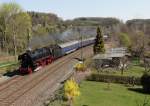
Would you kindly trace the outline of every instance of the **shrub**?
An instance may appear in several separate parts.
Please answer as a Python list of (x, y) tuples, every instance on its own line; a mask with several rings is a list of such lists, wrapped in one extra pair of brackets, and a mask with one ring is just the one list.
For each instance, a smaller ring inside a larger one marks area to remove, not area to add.
[(109, 81), (111, 83), (116, 83), (125, 84), (140, 85), (141, 83), (140, 82), (140, 78), (138, 77), (122, 76), (114, 75), (98, 74), (93, 73), (91, 76), (87, 77), (87, 80), (91, 81), (104, 82), (108, 82)]
[(69, 81), (68, 79), (64, 85), (64, 93), (65, 91), (64, 96), (66, 96), (69, 102), (69, 106), (72, 106), (72, 103), (75, 97), (80, 95), (79, 87), (75, 80), (74, 79), (70, 79)]
[(84, 63), (82, 62), (80, 62), (75, 65), (75, 70), (78, 71), (85, 71), (86, 69), (86, 67)]
[(144, 92), (150, 93), (150, 72), (146, 72), (146, 74), (145, 72), (141, 78), (141, 83), (143, 87)]

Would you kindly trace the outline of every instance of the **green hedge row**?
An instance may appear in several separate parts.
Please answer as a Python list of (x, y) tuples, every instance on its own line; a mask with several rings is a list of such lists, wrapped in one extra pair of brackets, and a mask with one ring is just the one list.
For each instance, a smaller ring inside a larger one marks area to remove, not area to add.
[(141, 85), (141, 78), (140, 77), (136, 77), (124, 76), (119, 76), (111, 75), (97, 74), (92, 74), (86, 78), (88, 79), (86, 80), (93, 81), (104, 82), (115, 83), (126, 84)]

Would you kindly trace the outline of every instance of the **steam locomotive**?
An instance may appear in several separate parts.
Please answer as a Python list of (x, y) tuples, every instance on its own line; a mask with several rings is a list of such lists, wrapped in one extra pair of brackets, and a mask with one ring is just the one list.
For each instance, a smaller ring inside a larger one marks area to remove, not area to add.
[(19, 69), (20, 73), (25, 74), (29, 74), (35, 71), (39, 70), (39, 68), (45, 65), (47, 65), (51, 63), (55, 60), (59, 58), (76, 50), (82, 47), (90, 45), (94, 43), (95, 42), (95, 38), (94, 37), (92, 38), (86, 39), (81, 42), (82, 41), (73, 41), (62, 44), (57, 44), (48, 46), (41, 48), (40, 48), (33, 50), (29, 50), (22, 54), (18, 56), (18, 60), (19, 60), (21, 64)]

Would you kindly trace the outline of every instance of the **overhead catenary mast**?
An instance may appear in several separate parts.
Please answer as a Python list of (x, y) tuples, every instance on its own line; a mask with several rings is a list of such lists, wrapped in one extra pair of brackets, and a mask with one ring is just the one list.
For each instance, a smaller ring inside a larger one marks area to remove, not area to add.
[(83, 61), (83, 46), (82, 48), (83, 44), (82, 45), (83, 41), (83, 40), (80, 28), (78, 26), (77, 32), (78, 30), (79, 36), (79, 41), (81, 41), (80, 45), (81, 43), (81, 61)]

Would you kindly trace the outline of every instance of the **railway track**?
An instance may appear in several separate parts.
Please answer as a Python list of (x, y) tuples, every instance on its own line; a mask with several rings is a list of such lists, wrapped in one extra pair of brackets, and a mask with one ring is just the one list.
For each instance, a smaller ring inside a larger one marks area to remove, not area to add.
[[(0, 84), (0, 90), (1, 94), (3, 90), (3, 92), (8, 91), (6, 89), (13, 84), (17, 83), (19, 81), (20, 84), (21, 80), (25, 81), (23, 80), (27, 79), (24, 77), (29, 77), (30, 75), (26, 76), (15, 76), (8, 80)], [(41, 74), (45, 73), (45, 72), (41, 70), (38, 70), (42, 72), (34, 78), (34, 79), (38, 78)], [(55, 63), (58, 64), (57, 62), (59, 61), (57, 59)], [(53, 68), (55, 64), (51, 64), (52, 66)], [(67, 58), (63, 58), (62, 61), (63, 61)], [(27, 81), (27, 83), (26, 84), (30, 82), (30, 81), (31, 80)], [(46, 69), (44, 70), (47, 70), (45, 66), (44, 69), (42, 70)], [(68, 58), (70, 58), (69, 56)], [(34, 72), (33, 74), (35, 74)]]
[(9, 79), (8, 80), (3, 82), (3, 83), (0, 84), (0, 91), (4, 90), (6, 88), (12, 84), (17, 82), (16, 81), (20, 78), (22, 77), (20, 76), (14, 76), (13, 78)]
[[(45, 90), (49, 88), (49, 86), (44, 88), (42, 88), (42, 84), (43, 86), (47, 86), (43, 84), (46, 82), (48, 82), (51, 86), (58, 82), (59, 82), (61, 76), (65, 76), (63, 75), (67, 74), (67, 71), (60, 71), (61, 68), (66, 66), (69, 62), (70, 64), (70, 60), (79, 55), (79, 49), (78, 51), (71, 54), (62, 58), (61, 60), (57, 60), (57, 61), (53, 63), (49, 66), (46, 67), (42, 70), (33, 74), (33, 75), (26, 76), (13, 78), (13, 79), (9, 81), (5, 84), (4, 85), (0, 85), (0, 106), (25, 106), (27, 106), (22, 104), (28, 103), (25, 101), (28, 101), (29, 104), (29, 100), (24, 100), (23, 100), (26, 96), (27, 99), (30, 97), (30, 98), (30, 102), (34, 102), (31, 99), (35, 99), (39, 94), (37, 96), (37, 93), (41, 93), (45, 88)], [(21, 102), (21, 105), (19, 105), (20, 102), (17, 102), (19, 99), (23, 99), (22, 100), (26, 102), (23, 103)], [(35, 94), (34, 88), (37, 92)], [(30, 93), (29, 93), (30, 91), (34, 91)], [(16, 101), (17, 104), (15, 104)], [(40, 89), (41, 87), (41, 91)]]
[[(38, 95), (39, 97), (41, 95), (43, 91), (47, 91), (50, 87), (51, 88), (53, 87), (50, 85), (55, 85), (55, 84), (60, 82), (60, 76), (65, 75), (61, 72), (59, 72), (61, 71), (57, 69), (59, 68), (58, 66), (56, 70), (58, 71), (56, 71), (51, 73), (45, 77), (43, 78), (45, 79), (41, 80), (39, 84), (35, 86), (33, 87), (35, 88), (30, 89), (26, 94), (22, 96), (24, 100), (25, 98), (24, 97), (26, 97), (26, 101), (27, 99), (28, 103), (24, 102), (23, 104), (26, 106), (31, 106), (28, 104), (34, 104), (35, 101)], [(38, 87), (38, 91), (33, 93), (35, 93), (36, 94), (32, 95), (28, 92), (32, 92), (36, 90)], [(44, 86), (49, 85), (49, 86), (42, 88), (40, 87), (43, 86), (44, 84)], [(16, 104), (20, 103), (19, 102), (14, 105), (16, 106), (20, 106)], [(52, 80), (50, 80), (50, 77), (54, 79)], [(46, 82), (48, 83), (45, 83)]]
[[(9, 104), (14, 102), (14, 101), (25, 93), (27, 92), (34, 87), (39, 83), (49, 76), (51, 74), (55, 75), (56, 72), (58, 72), (54, 70), (61, 68), (64, 64), (66, 64), (68, 61), (69, 63), (68, 59), (64, 61), (60, 64), (61, 63), (57, 64), (57, 67), (53, 66), (55, 67), (52, 67), (53, 69), (44, 73), (44, 75), (40, 75), (36, 76), (37, 77), (29, 81), (24, 84), (18, 89), (17, 89), (8, 95), (4, 98), (1, 99), (0, 97), (0, 102), (2, 100), (9, 101)], [(12, 97), (11, 98), (11, 99), (8, 98)], [(17, 97), (16, 95), (17, 93)], [(12, 100), (13, 99), (15, 100)]]

